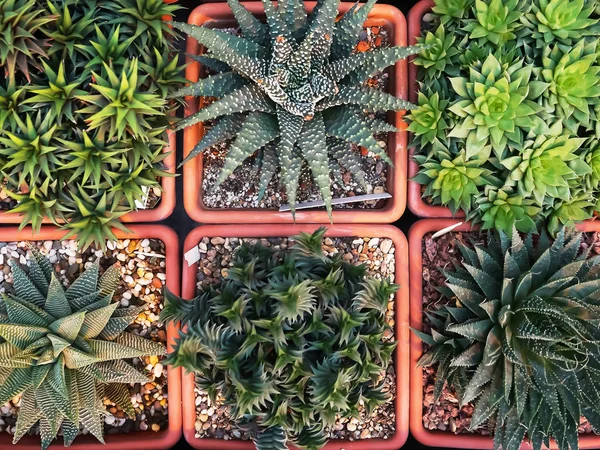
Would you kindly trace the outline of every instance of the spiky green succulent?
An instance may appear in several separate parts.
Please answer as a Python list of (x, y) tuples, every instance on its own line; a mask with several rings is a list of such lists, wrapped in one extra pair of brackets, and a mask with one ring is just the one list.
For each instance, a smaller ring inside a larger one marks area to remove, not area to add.
[(482, 161), (478, 159), (468, 159), (464, 150), (454, 156), (452, 151), (446, 148), (437, 140), (434, 144), (434, 151), (431, 156), (421, 155), (414, 156), (421, 168), (414, 181), (427, 186), (423, 195), (431, 198), (434, 204), (440, 204), (448, 207), (455, 213), (460, 209), (470, 210), (475, 195), (479, 192), (478, 187), (496, 183), (491, 171), (483, 166)]
[(450, 23), (450, 25), (468, 16), (471, 6), (474, 2), (474, 0), (436, 0), (435, 5), (432, 9), (435, 14), (438, 15), (442, 24)]
[(456, 36), (446, 34), (446, 29), (442, 23), (434, 33), (426, 32), (425, 36), (417, 38), (417, 43), (424, 46), (424, 50), (414, 58), (413, 63), (422, 67), (425, 74), (425, 79), (435, 79), (446, 70), (450, 68), (460, 51), (456, 42)]
[(545, 93), (545, 100), (549, 108), (554, 108), (556, 114), (575, 135), (581, 125), (585, 128), (591, 127), (591, 117), (594, 107), (600, 103), (600, 54), (598, 50), (598, 39), (587, 42), (582, 39), (571, 48), (565, 48), (559, 45), (549, 46), (544, 49), (542, 63), (541, 78), (550, 85)]
[(541, 48), (556, 42), (567, 46), (571, 46), (583, 37), (597, 35), (599, 31), (598, 26), (598, 18), (593, 16), (597, 2), (586, 0), (532, 0), (530, 10), (521, 16), (521, 20), (526, 26), (525, 32), (533, 38), (537, 47)]
[(3, 0), (0, 4), (0, 65), (4, 67), (5, 76), (10, 80), (16, 76), (17, 71), (21, 72), (29, 79), (30, 66), (37, 66), (36, 58), (46, 56), (45, 47), (47, 42), (39, 36), (38, 31), (55, 18), (45, 13), (45, 9), (35, 0)]
[(469, 429), (474, 430), (486, 425), (493, 430), (496, 448), (518, 450), (525, 436), (536, 450), (550, 446), (550, 439), (554, 438), (560, 450), (578, 449), (578, 426), (583, 415), (595, 429), (600, 429), (600, 417), (598, 413), (600, 381), (597, 374), (600, 369), (600, 298), (599, 256), (591, 256), (588, 249), (581, 249), (582, 235), (566, 232), (562, 229), (553, 243), (544, 234), (536, 241), (530, 234), (524, 241), (516, 230), (509, 239), (504, 233), (490, 233), (487, 245), (476, 245), (474, 249), (461, 245), (462, 261), (455, 271), (445, 271), (446, 283), (441, 288), (443, 297), (438, 308), (426, 313), (432, 328), (432, 334), (414, 331), (429, 346), (419, 361), (420, 366), (436, 366), (435, 399), (439, 398), (444, 382), (456, 389), (460, 406), (472, 402), (475, 408)]
[(522, 60), (516, 60), (510, 65), (502, 65), (492, 53), (480, 66), (470, 67), (470, 78), (454, 77), (450, 79), (453, 88), (457, 95), (457, 101), (448, 108), (461, 119), (447, 136), (466, 139), (467, 156), (472, 156), (480, 152), (489, 141), (499, 159), (505, 155), (509, 144), (518, 149), (522, 145), (524, 133), (531, 131), (541, 135), (547, 128), (543, 120), (536, 114), (542, 110), (542, 106), (535, 102), (548, 86), (544, 83), (530, 81), (533, 68), (529, 65), (524, 65)]
[(418, 104), (416, 108), (412, 110), (407, 117), (410, 122), (408, 130), (413, 133), (420, 142), (421, 146), (432, 142), (437, 138), (442, 140), (445, 136), (448, 124), (444, 117), (446, 114), (446, 109), (449, 102), (445, 99), (440, 99), (439, 93), (436, 92), (428, 97), (423, 93), (419, 91), (418, 98)]
[(503, 186), (501, 189), (491, 185), (485, 187), (483, 194), (476, 198), (476, 207), (470, 213), (467, 220), (471, 220), (475, 223), (481, 223), (481, 229), (485, 230), (490, 229), (500, 230), (510, 236), (515, 228), (519, 232), (529, 233), (537, 231), (537, 226), (536, 222), (541, 218), (541, 207), (537, 206), (534, 200), (514, 192), (509, 186)]
[(304, 233), (294, 238), (292, 249), (279, 254), (259, 243), (253, 245), (243, 244), (235, 254), (233, 264), (219, 285), (204, 289), (193, 301), (187, 301), (166, 292), (166, 304), (160, 318), (187, 325), (187, 331), (180, 334), (175, 350), (168, 358), (169, 363), (196, 372), (200, 387), (214, 397), (218, 393), (223, 395), (234, 419), (252, 431), (257, 449), (287, 449), (286, 440), (298, 448), (314, 450), (321, 448), (328, 441), (323, 428), (333, 425), (337, 416), (357, 416), (360, 403), (369, 411), (387, 400), (381, 378), (390, 362), (396, 343), (381, 339), (388, 327), (385, 317), (386, 306), (399, 286), (366, 276), (366, 266), (354, 266), (338, 256), (330, 258), (322, 254), (321, 243), (326, 229), (322, 228), (311, 234)]
[(548, 217), (548, 230), (553, 236), (564, 226), (572, 226), (577, 222), (587, 220), (592, 218), (595, 212), (599, 210), (598, 199), (589, 195), (589, 191), (580, 189), (575, 191), (570, 198), (557, 200), (553, 205)]
[(0, 380), (0, 402), (4, 404), (18, 394), (22, 394), (13, 442), (17, 442), (34, 426), (38, 423), (42, 449), (49, 448), (61, 428), (65, 446), (69, 446), (79, 434), (80, 426), (84, 426), (94, 437), (103, 442), (105, 398), (122, 408), (130, 416), (135, 416), (127, 383), (144, 383), (149, 379), (124, 360), (128, 358), (165, 354), (163, 345), (125, 331), (128, 326), (144, 307), (117, 308), (120, 303), (112, 301), (120, 276), (119, 266), (113, 266), (100, 275), (99, 263), (93, 263), (66, 291), (49, 261), (33, 248), (28, 274), (12, 260), (8, 262), (12, 270), (14, 294), (4, 294), (0, 304)]
[(506, 44), (507, 42), (516, 38), (516, 32), (523, 26), (520, 21), (521, 13), (519, 6), (520, 0), (475, 0), (474, 11), (475, 18), (465, 20), (466, 24), (463, 29), (470, 33), (469, 37), (483, 44), (490, 43), (499, 46)]
[[(174, 26), (207, 47), (209, 60), (227, 64), (225, 70), (201, 80), (180, 91), (179, 95), (218, 97), (217, 101), (178, 123), (178, 130), (202, 121), (217, 119), (216, 123), (186, 158), (185, 163), (215, 143), (234, 137), (216, 184), (223, 182), (243, 161), (268, 144), (274, 145), (291, 210), (295, 212), (296, 194), (302, 163), (306, 161), (325, 203), (327, 210), (331, 215), (330, 163), (328, 137), (362, 146), (389, 164), (390, 159), (372, 135), (376, 131), (396, 130), (384, 121), (370, 119), (363, 110), (379, 112), (404, 110), (412, 107), (408, 102), (363, 84), (371, 75), (418, 51), (418, 47), (411, 48), (391, 47), (365, 52), (352, 53), (365, 20), (375, 1), (371, 0), (359, 9), (357, 4), (336, 23), (339, 0), (324, 0), (308, 18), (301, 0), (283, 0), (277, 10), (270, 1), (263, 0), (267, 20), (265, 25), (247, 11), (237, 0), (229, 0), (229, 4), (238, 21), (242, 33), (240, 37), (210, 28), (174, 22)], [(263, 165), (262, 177), (272, 177), (273, 167)]]
[(22, 108), (22, 102), (25, 92), (25, 88), (17, 85), (15, 81), (11, 80), (4, 86), (0, 85), (0, 129), (4, 130), (6, 129), (14, 132), (17, 131), (17, 117)]

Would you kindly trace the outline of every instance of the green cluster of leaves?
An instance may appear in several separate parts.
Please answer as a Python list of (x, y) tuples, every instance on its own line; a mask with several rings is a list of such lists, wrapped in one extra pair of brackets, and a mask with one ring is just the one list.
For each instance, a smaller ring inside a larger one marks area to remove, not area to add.
[(160, 0), (113, 0), (107, 1), (49, 0), (8, 0), (0, 3), (0, 61), (4, 74), (0, 79), (0, 173), (7, 192), (19, 204), (11, 211), (22, 214), (22, 226), (30, 224), (37, 230), (45, 216), (55, 222), (63, 222), (70, 236), (77, 235), (83, 247), (93, 242), (102, 246), (107, 238), (114, 239), (112, 227), (123, 228), (118, 217), (137, 208), (136, 201), (142, 200), (149, 189), (160, 188), (159, 178), (169, 176), (163, 164), (168, 127), (173, 120), (177, 102), (166, 98), (185, 83), (173, 45), (174, 33), (162, 19), (179, 9)]
[(302, 0), (282, 0), (277, 8), (269, 1), (263, 0), (267, 23), (261, 22), (236, 0), (227, 0), (241, 29), (241, 37), (205, 27), (174, 23), (175, 27), (195, 39), (207, 49), (206, 56), (191, 56), (217, 73), (202, 79), (176, 93), (182, 96), (216, 97), (216, 101), (178, 124), (179, 129), (209, 120), (216, 120), (215, 124), (190, 153), (184, 163), (218, 142), (233, 139), (215, 188), (248, 158), (259, 152), (260, 178), (259, 192), (261, 197), (270, 181), (279, 169), (293, 215), (302, 166), (307, 165), (331, 215), (331, 174), (338, 177), (341, 167), (346, 167), (362, 184), (364, 175), (356, 155), (352, 152), (351, 144), (362, 146), (391, 165), (391, 160), (372, 135), (376, 132), (397, 131), (395, 127), (380, 119), (374, 119), (365, 111), (380, 112), (405, 110), (411, 107), (408, 102), (369, 86), (365, 82), (375, 73), (416, 52), (418, 48), (388, 47), (362, 53), (353, 53), (365, 20), (376, 0), (370, 0), (359, 9), (358, 2), (337, 22), (339, 0), (320, 0), (308, 18)]
[(582, 247), (582, 234), (567, 232), (562, 227), (553, 243), (545, 232), (537, 240), (530, 233), (524, 240), (515, 229), (511, 239), (501, 231), (489, 233), (487, 245), (461, 246), (463, 261), (453, 270), (445, 271), (447, 283), (439, 289), (442, 294), (441, 306), (427, 313), (432, 333), (412, 330), (429, 346), (419, 361), (420, 366), (437, 366), (434, 396), (439, 399), (445, 381), (456, 390), (461, 406), (473, 402), (474, 410), (470, 426), (471, 430), (484, 426), (494, 432), (495, 448), (518, 450), (525, 436), (536, 450), (550, 447), (550, 438), (555, 439), (560, 450), (576, 450), (578, 446), (578, 429), (581, 417), (585, 417), (597, 433), (600, 428), (600, 256), (589, 254), (590, 247)]
[[(600, 133), (600, 16), (596, 0), (436, 0), (431, 22), (424, 23), (425, 31), (419, 42), (429, 46), (427, 50), (416, 56), (415, 62), (419, 67), (420, 92), (418, 106), (409, 116), (420, 170), (415, 180), (426, 187), (424, 193), (427, 201), (449, 207), (453, 212), (464, 210), (469, 218), (487, 228), (501, 229), (509, 235), (514, 227), (523, 232), (531, 232), (547, 221), (550, 232), (556, 233), (560, 225), (591, 218), (600, 210), (600, 194), (592, 165)], [(458, 161), (451, 171), (440, 170), (445, 161)], [(490, 174), (482, 178), (477, 173)]]
[(108, 399), (133, 418), (135, 413), (130, 397), (128, 383), (143, 383), (150, 380), (123, 359), (164, 354), (166, 350), (163, 345), (125, 331), (127, 327), (138, 315), (143, 307), (117, 308), (120, 303), (111, 301), (120, 279), (120, 268), (114, 265), (100, 276), (97, 261), (65, 290), (49, 261), (33, 248), (28, 274), (11, 259), (14, 294), (4, 294), (0, 302), (0, 403), (4, 404), (18, 394), (22, 394), (13, 442), (17, 442), (33, 427), (38, 424), (42, 450), (48, 448), (61, 429), (65, 446), (69, 446), (77, 436), (81, 425), (103, 443), (104, 422), (103, 416), (107, 414), (103, 400)]
[(320, 244), (326, 229), (322, 228), (311, 234), (295, 236), (292, 249), (279, 256), (268, 246), (244, 244), (235, 255), (233, 264), (220, 284), (205, 289), (191, 302), (167, 293), (161, 318), (188, 326), (177, 341), (175, 350), (168, 358), (169, 363), (197, 373), (200, 387), (214, 396), (222, 393), (234, 418), (254, 432), (257, 449), (285, 449), (287, 439), (299, 448), (313, 450), (321, 448), (327, 441), (325, 430), (335, 422), (337, 416), (358, 416), (360, 403), (369, 411), (388, 400), (382, 379), (397, 344), (381, 339), (388, 328), (385, 315), (387, 305), (398, 286), (366, 275), (366, 268), (343, 261), (340, 255), (330, 258), (323, 254)]

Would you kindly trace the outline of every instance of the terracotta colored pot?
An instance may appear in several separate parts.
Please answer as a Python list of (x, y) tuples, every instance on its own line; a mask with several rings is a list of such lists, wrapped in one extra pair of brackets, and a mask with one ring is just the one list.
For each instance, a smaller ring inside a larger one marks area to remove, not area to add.
[[(417, 362), (422, 354), (423, 346), (422, 342), (414, 333), (410, 333), (410, 357), (411, 361), (410, 386), (410, 432), (419, 442), (427, 446), (438, 447), (468, 449), (493, 449), (493, 437), (474, 434), (465, 434), (457, 435), (451, 432), (431, 431), (424, 428), (422, 419), (423, 399), (422, 369), (417, 366)], [(422, 330), (422, 297), (423, 281), (422, 242), (425, 234), (438, 231), (460, 222), (452, 219), (427, 219), (416, 222), (409, 231), (410, 290), (410, 326), (415, 329)], [(579, 442), (579, 447), (583, 449), (600, 448), (600, 436), (593, 434), (580, 435)], [(580, 231), (589, 232), (600, 232), (600, 223), (596, 222), (581, 223), (577, 227)], [(464, 223), (452, 231), (454, 232), (476, 231), (478, 227)], [(520, 446), (524, 450), (530, 450), (531, 446), (525, 442)], [(551, 449), (557, 449), (556, 443), (552, 440)]]
[[(408, 398), (406, 394), (409, 388), (408, 373), (409, 356), (408, 301), (407, 244), (406, 238), (397, 228), (387, 225), (375, 227), (367, 225), (336, 225), (329, 228), (326, 236), (337, 237), (353, 237), (357, 236), (389, 238), (394, 242), (395, 252), (396, 282), (402, 286), (396, 294), (395, 327), (396, 339), (399, 343), (395, 353), (395, 367), (397, 379), (397, 396), (395, 400), (396, 432), (390, 439), (368, 439), (351, 442), (344, 440), (331, 440), (324, 448), (328, 450), (397, 450), (406, 442), (408, 434)], [(199, 226), (190, 233), (184, 243), (184, 253), (196, 247), (203, 237), (282, 237), (292, 236), (300, 232), (313, 232), (319, 225), (232, 225), (214, 226)], [(255, 445), (250, 441), (217, 439), (213, 438), (195, 438), (196, 413), (194, 387), (194, 376), (184, 374), (182, 383), (183, 403), (183, 433), (189, 444), (196, 449), (225, 450), (253, 450)], [(189, 265), (183, 261), (182, 296), (191, 300), (196, 294), (196, 288), (198, 264)]]
[[(246, 208), (234, 209), (217, 209), (204, 206), (201, 191), (203, 176), (203, 159), (201, 155), (184, 165), (184, 205), (189, 216), (197, 222), (210, 223), (293, 223), (292, 213), (273, 209)], [(333, 210), (333, 223), (392, 223), (404, 213), (406, 203), (407, 133), (403, 131), (398, 133), (390, 133), (388, 139), (388, 153), (396, 166), (388, 169), (387, 190), (393, 197), (386, 201), (383, 208), (372, 210)], [(406, 24), (404, 16), (397, 8), (387, 5), (375, 5), (369, 16), (367, 24), (371, 26), (383, 26), (388, 30), (391, 44), (406, 46)], [(229, 6), (225, 3), (211, 3), (198, 6), (190, 15), (188, 22), (197, 25), (208, 24), (212, 27), (228, 27), (236, 24)], [(401, 60), (390, 68), (390, 92), (401, 98), (407, 99), (407, 61)], [(296, 210), (296, 223), (331, 223), (327, 214), (324, 210)], [(184, 156), (188, 155), (204, 134), (202, 123), (184, 129)], [(192, 82), (198, 81), (201, 71), (200, 64), (189, 59), (185, 77)], [(187, 97), (186, 117), (194, 113), (199, 109), (199, 98)], [(259, 15), (264, 12), (262, 3), (254, 1), (242, 3), (252, 12)], [(188, 38), (186, 51), (190, 54), (198, 54), (199, 46), (196, 40)], [(387, 115), (395, 127), (402, 128), (402, 118), (400, 112)], [(354, 3), (342, 2), (338, 10), (342, 13), (346, 12)], [(316, 2), (305, 2), (306, 7), (311, 12)]]
[[(78, 436), (69, 448), (73, 450), (125, 450), (137, 447), (147, 450), (156, 450), (169, 449), (177, 443), (180, 438), (182, 421), (181, 410), (181, 372), (179, 368), (175, 369), (168, 367), (167, 381), (168, 385), (168, 429), (158, 432), (146, 431), (109, 435), (105, 435), (105, 446), (97, 441), (95, 437), (88, 435)], [(115, 230), (116, 236), (120, 239), (134, 239), (153, 238), (162, 240), (165, 245), (166, 275), (167, 279), (166, 284), (170, 290), (176, 293), (180, 292), (179, 277), (180, 273), (179, 264), (179, 246), (177, 234), (171, 229), (162, 225), (131, 225), (131, 233), (125, 233), (119, 230)], [(60, 240), (67, 232), (52, 226), (43, 226), (39, 234), (33, 234), (30, 226), (19, 232), (17, 227), (0, 228), (0, 242), (48, 240)], [(40, 450), (40, 436), (24, 436), (16, 445), (12, 446), (12, 436), (3, 432), (0, 436), (0, 448), (12, 448), (24, 450)], [(171, 352), (176, 334), (176, 328), (171, 325), (167, 327), (168, 348)], [(50, 449), (64, 448), (61, 437), (51, 445)]]
[[(432, 218), (436, 217), (445, 218), (461, 218), (466, 215), (461, 211), (454, 215), (448, 207), (427, 204), (422, 198), (421, 189), (421, 185), (413, 181), (412, 178), (417, 175), (420, 166), (413, 160), (414, 148), (409, 151), (408, 172), (408, 206), (411, 212), (416, 215), (421, 217)], [(430, 11), (435, 4), (433, 0), (420, 0), (410, 11), (408, 17), (408, 35), (409, 45), (415, 45), (419, 36), (421, 35), (421, 24), (423, 16)], [(408, 70), (409, 78), (409, 100), (413, 103), (417, 102), (418, 85), (417, 80), (418, 68), (413, 62), (414, 56), (409, 58)]]

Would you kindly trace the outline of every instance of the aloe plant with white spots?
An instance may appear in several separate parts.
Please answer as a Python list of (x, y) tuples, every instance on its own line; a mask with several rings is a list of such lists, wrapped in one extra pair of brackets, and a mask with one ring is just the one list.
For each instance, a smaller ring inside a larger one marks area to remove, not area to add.
[(4, 404), (18, 394), (22, 394), (13, 442), (17, 442), (38, 423), (42, 449), (48, 448), (61, 429), (65, 446), (72, 445), (82, 426), (103, 443), (105, 398), (119, 407), (130, 417), (136, 417), (130, 396), (128, 383), (144, 383), (151, 380), (124, 360), (130, 358), (165, 354), (165, 346), (125, 330), (144, 307), (117, 308), (120, 303), (112, 301), (120, 276), (120, 268), (116, 265), (109, 268), (100, 276), (100, 266), (96, 261), (65, 290), (49, 260), (32, 247), (28, 274), (13, 260), (9, 261), (13, 276), (14, 294), (4, 294), (0, 302), (0, 404)]
[(184, 163), (218, 142), (234, 138), (217, 181), (217, 186), (248, 158), (260, 150), (263, 154), (259, 192), (263, 195), (268, 184), (279, 166), (293, 214), (302, 165), (306, 162), (320, 191), (329, 215), (331, 211), (330, 171), (344, 166), (359, 178), (361, 169), (355, 158), (348, 158), (350, 144), (360, 145), (390, 164), (391, 160), (377, 142), (373, 133), (396, 131), (395, 127), (382, 120), (370, 118), (363, 110), (381, 112), (411, 109), (407, 101), (363, 84), (371, 75), (418, 51), (419, 47), (388, 47), (362, 53), (352, 53), (365, 21), (376, 0), (370, 0), (359, 8), (357, 3), (337, 22), (339, 0), (321, 0), (308, 17), (302, 0), (282, 0), (277, 8), (269, 1), (263, 0), (267, 23), (261, 22), (236, 0), (227, 0), (242, 32), (240, 37), (210, 28), (174, 22), (172, 26), (186, 33), (208, 49), (207, 55), (194, 58), (218, 72), (179, 91), (177, 96), (206, 96), (219, 98), (215, 102), (179, 122), (178, 130), (210, 119), (217, 121), (190, 153)]

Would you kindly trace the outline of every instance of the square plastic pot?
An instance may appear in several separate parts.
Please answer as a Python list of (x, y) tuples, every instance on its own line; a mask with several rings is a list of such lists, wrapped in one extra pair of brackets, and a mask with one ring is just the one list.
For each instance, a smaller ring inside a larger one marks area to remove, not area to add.
[[(410, 333), (410, 431), (417, 441), (427, 446), (448, 448), (471, 449), (493, 449), (493, 437), (474, 434), (462, 434), (458, 435), (450, 432), (434, 431), (425, 429), (423, 425), (423, 386), (422, 382), (423, 370), (416, 365), (423, 352), (423, 343), (414, 333)], [(410, 326), (417, 330), (422, 330), (423, 326), (422, 294), (423, 286), (423, 278), (422, 244), (424, 236), (428, 233), (438, 231), (457, 224), (461, 221), (450, 219), (425, 219), (417, 222), (412, 226), (409, 232), (410, 290)], [(600, 448), (600, 436), (593, 434), (581, 434), (579, 438), (579, 449), (591, 449)], [(589, 222), (577, 225), (577, 229), (584, 232), (600, 232), (600, 222)], [(465, 222), (449, 232), (460, 232), (477, 231), (478, 227)], [(521, 446), (521, 450), (531, 450), (531, 447), (525, 440)], [(550, 449), (558, 449), (553, 439)]]
[[(181, 435), (182, 420), (181, 409), (181, 372), (180, 368), (174, 369), (169, 366), (167, 370), (168, 396), (168, 428), (159, 432), (154, 432), (149, 430), (129, 433), (105, 435), (105, 446), (90, 435), (79, 435), (69, 448), (73, 450), (120, 450), (138, 448), (146, 450), (164, 450), (169, 449), (177, 443)], [(160, 239), (165, 245), (166, 277), (166, 286), (175, 293), (180, 293), (179, 243), (177, 234), (171, 229), (162, 225), (131, 225), (129, 234), (118, 230), (114, 230), (118, 239)], [(52, 226), (43, 226), (38, 234), (33, 234), (30, 226), (20, 231), (15, 227), (0, 228), (0, 242), (51, 240), (60, 240), (67, 232)], [(12, 445), (12, 435), (3, 432), (0, 436), (0, 449), (14, 448), (18, 450), (40, 450), (40, 436), (25, 436), (16, 444)], [(167, 330), (167, 344), (170, 352), (177, 334), (174, 325), (168, 325)], [(50, 447), (51, 450), (65, 449), (60, 436)]]
[[(408, 261), (408, 248), (406, 239), (403, 233), (393, 226), (385, 225), (374, 227), (367, 225), (340, 224), (329, 227), (326, 235), (332, 237), (378, 237), (391, 239), (395, 246), (395, 282), (401, 286), (395, 296), (395, 336), (398, 343), (395, 353), (395, 367), (397, 383), (397, 396), (395, 400), (396, 433), (388, 439), (369, 439), (353, 441), (341, 440), (330, 440), (323, 449), (330, 450), (396, 450), (403, 446), (408, 436), (408, 396), (409, 382), (408, 275), (407, 267)], [(185, 240), (184, 253), (196, 247), (204, 237), (266, 238), (271, 237), (288, 237), (303, 232), (313, 232), (319, 225), (236, 225), (214, 226), (209, 225), (196, 227)], [(183, 374), (182, 384), (183, 404), (183, 433), (188, 443), (196, 449), (217, 450), (252, 450), (256, 447), (251, 441), (218, 439), (214, 438), (195, 438), (196, 413), (194, 387), (194, 374)], [(198, 264), (189, 265), (183, 261), (182, 296), (187, 299), (193, 299), (196, 294)]]
[[(280, 212), (276, 209), (242, 208), (231, 209), (209, 208), (204, 205), (202, 197), (203, 165), (202, 154), (184, 165), (184, 203), (187, 213), (193, 220), (203, 223), (294, 223), (291, 212)], [(391, 199), (386, 200), (382, 208), (370, 210), (333, 210), (333, 223), (390, 223), (396, 221), (404, 213), (406, 203), (407, 157), (407, 133), (402, 131), (397, 133), (390, 133), (388, 137), (388, 153), (395, 166), (388, 168), (387, 183), (387, 191), (392, 195)], [(367, 26), (384, 26), (388, 31), (391, 45), (406, 46), (406, 22), (402, 13), (395, 7), (388, 5), (375, 5), (368, 17)], [(229, 6), (225, 3), (211, 3), (198, 6), (189, 16), (188, 23), (196, 25), (204, 25), (216, 28), (230, 27), (236, 24)], [(401, 60), (390, 68), (390, 79), (389, 92), (403, 99), (407, 99), (408, 79), (407, 60)], [(184, 129), (184, 157), (188, 155), (200, 140), (205, 132), (201, 123)], [(330, 223), (328, 213), (324, 210), (297, 210), (295, 223)], [(192, 82), (198, 81), (202, 72), (200, 63), (187, 59), (186, 78)], [(185, 110), (185, 116), (193, 115), (201, 106), (198, 97), (186, 97), (187, 106)], [(243, 2), (246, 8), (256, 15), (265, 15), (262, 2)], [(398, 128), (403, 128), (402, 113), (388, 113), (388, 119)], [(199, 54), (199, 46), (196, 40), (188, 38), (186, 52), (190, 54)], [(355, 3), (341, 2), (339, 8), (340, 13), (344, 13)], [(316, 2), (305, 2), (306, 9), (311, 12)]]
[[(419, 217), (430, 218), (461, 218), (465, 216), (464, 212), (460, 211), (453, 215), (451, 210), (447, 207), (439, 205), (430, 205), (423, 200), (421, 190), (421, 185), (411, 180), (416, 176), (419, 170), (419, 165), (412, 159), (416, 148), (411, 148), (409, 152), (408, 171), (408, 207), (411, 212)], [(417, 42), (417, 38), (421, 36), (421, 25), (423, 17), (426, 13), (429, 13), (435, 4), (434, 0), (421, 0), (411, 9), (408, 15), (408, 37), (409, 45), (415, 45)], [(417, 104), (418, 82), (417, 84), (418, 67), (413, 63), (414, 56), (409, 58), (408, 70), (409, 84), (409, 100), (413, 103)]]

